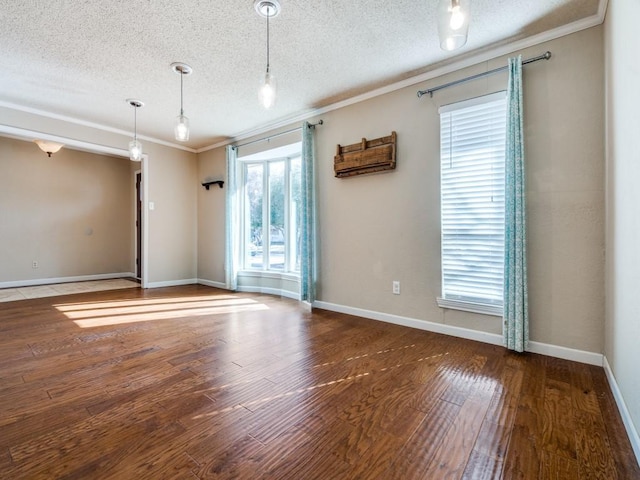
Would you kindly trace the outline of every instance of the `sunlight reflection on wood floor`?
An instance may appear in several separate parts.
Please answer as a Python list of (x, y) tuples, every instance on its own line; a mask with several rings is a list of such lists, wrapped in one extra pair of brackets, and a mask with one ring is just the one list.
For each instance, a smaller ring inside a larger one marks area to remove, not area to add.
[(139, 288), (140, 284), (135, 281), (127, 279), (109, 279), (102, 280), (75, 282), (45, 285), (19, 287), (13, 288), (0, 289), (0, 302), (6, 302), (29, 299), (91, 292), (129, 288)]

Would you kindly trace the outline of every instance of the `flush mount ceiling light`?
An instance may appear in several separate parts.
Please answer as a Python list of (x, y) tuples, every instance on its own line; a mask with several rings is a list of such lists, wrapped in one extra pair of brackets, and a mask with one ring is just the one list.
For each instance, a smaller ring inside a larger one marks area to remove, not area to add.
[(467, 40), (470, 16), (469, 5), (469, 0), (440, 0), (438, 12), (438, 29), (440, 42), (440, 46), (443, 50), (450, 51), (460, 48), (466, 44)]
[(278, 0), (254, 0), (254, 8), (259, 15), (267, 18), (267, 32), (266, 51), (267, 55), (266, 72), (261, 82), (261, 86), (259, 92), (259, 98), (260, 102), (265, 109), (269, 109), (275, 104), (276, 96), (276, 78), (271, 74), (270, 67), (270, 41), (269, 22), (270, 18), (277, 16), (280, 12), (281, 8)]
[(193, 70), (189, 65), (179, 62), (171, 63), (171, 67), (174, 72), (180, 75), (180, 114), (177, 116), (174, 131), (176, 140), (183, 142), (189, 140), (189, 119), (184, 115), (183, 104), (183, 79), (184, 75), (190, 75)]
[(43, 152), (47, 153), (50, 158), (53, 153), (57, 153), (64, 145), (56, 142), (37, 139), (34, 141)]
[(129, 142), (129, 146), (130, 160), (135, 161), (141, 161), (142, 157), (142, 144), (137, 139), (137, 109), (142, 107), (145, 105), (141, 101), (134, 99), (127, 99), (126, 102), (134, 108), (134, 136), (133, 141)]

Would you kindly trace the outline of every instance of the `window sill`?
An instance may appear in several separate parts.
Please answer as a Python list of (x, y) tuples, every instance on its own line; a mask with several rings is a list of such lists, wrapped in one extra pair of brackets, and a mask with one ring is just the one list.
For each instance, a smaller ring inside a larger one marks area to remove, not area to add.
[(502, 317), (503, 315), (503, 307), (501, 306), (456, 300), (445, 299), (438, 297), (437, 302), (438, 306), (442, 308), (458, 310), (487, 315)]
[(269, 278), (281, 280), (294, 281), (298, 281), (299, 283), (300, 278), (299, 274), (289, 272), (285, 273), (276, 272), (272, 271), (248, 270), (242, 270), (238, 272), (238, 276), (246, 277), (261, 278)]

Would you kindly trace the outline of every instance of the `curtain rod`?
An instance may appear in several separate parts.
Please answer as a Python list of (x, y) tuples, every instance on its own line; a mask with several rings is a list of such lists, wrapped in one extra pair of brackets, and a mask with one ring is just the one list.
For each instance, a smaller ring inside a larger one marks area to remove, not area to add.
[[(504, 66), (495, 69), (457, 80), (429, 89), (417, 91), (418, 98), (422, 97), (425, 94), (429, 94), (432, 98), (434, 92), (443, 89), (493, 74), (509, 69), (508, 66)], [(523, 65), (535, 62), (541, 60), (549, 60), (552, 55), (549, 50), (542, 55), (521, 61)]]
[[(233, 146), (236, 148), (238, 148), (256, 143), (270, 140), (270, 139), (285, 135), (302, 129), (302, 127), (297, 127), (292, 129), (275, 134), (270, 136)], [(323, 121), (321, 118), (317, 123), (313, 124), (309, 124), (309, 128), (314, 128), (318, 125), (323, 125)]]

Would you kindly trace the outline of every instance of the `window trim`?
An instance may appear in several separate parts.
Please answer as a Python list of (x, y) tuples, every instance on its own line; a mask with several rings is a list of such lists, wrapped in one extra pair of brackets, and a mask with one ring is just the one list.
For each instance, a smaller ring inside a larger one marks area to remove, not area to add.
[(463, 301), (463, 300), (446, 299), (441, 297), (437, 297), (437, 303), (440, 308), (450, 309), (482, 314), (503, 317), (503, 305), (494, 305), (476, 302)]

